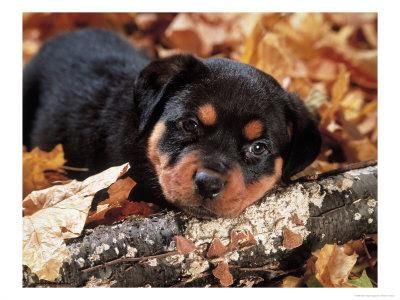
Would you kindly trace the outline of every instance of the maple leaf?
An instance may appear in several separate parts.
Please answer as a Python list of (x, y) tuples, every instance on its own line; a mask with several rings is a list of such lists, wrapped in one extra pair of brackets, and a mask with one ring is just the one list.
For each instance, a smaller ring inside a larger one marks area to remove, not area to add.
[(315, 277), (323, 286), (328, 287), (348, 287), (353, 286), (348, 282), (348, 278), (351, 271), (357, 260), (358, 255), (355, 252), (351, 255), (347, 255), (344, 248), (337, 245), (326, 244), (323, 248), (313, 253), (313, 254), (317, 259), (315, 263)]
[(64, 185), (55, 186), (39, 191), (34, 191), (25, 198), (23, 202), (24, 213), (23, 224), (23, 264), (29, 267), (31, 271), (41, 279), (53, 281), (59, 276), (59, 270), (63, 262), (70, 255), (63, 240), (79, 236), (83, 228), (93, 198), (96, 192), (109, 186), (121, 176), (126, 173), (129, 168), (129, 163), (118, 167), (113, 167), (99, 174), (92, 176), (81, 182), (74, 180)]
[(45, 171), (48, 170), (56, 170), (62, 167), (65, 162), (63, 149), (61, 144), (58, 144), (54, 149), (49, 152), (43, 151), (36, 147), (31, 152), (24, 151), (23, 156), (23, 193), (24, 197), (32, 191), (46, 188), (52, 185), (46, 176)]

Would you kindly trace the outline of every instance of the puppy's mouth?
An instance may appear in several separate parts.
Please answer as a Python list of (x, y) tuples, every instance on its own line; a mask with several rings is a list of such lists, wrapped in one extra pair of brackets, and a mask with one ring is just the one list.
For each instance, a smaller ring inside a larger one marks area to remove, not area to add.
[(192, 216), (202, 219), (214, 219), (218, 217), (218, 215), (214, 212), (207, 208), (203, 206), (184, 206), (180, 205), (179, 208), (186, 213)]

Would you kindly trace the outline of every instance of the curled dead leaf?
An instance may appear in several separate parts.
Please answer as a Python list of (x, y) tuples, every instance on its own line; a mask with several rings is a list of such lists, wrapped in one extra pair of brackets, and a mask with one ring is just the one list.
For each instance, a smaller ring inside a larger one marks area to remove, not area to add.
[(354, 266), (357, 260), (357, 254), (347, 255), (344, 248), (339, 246), (335, 244), (334, 245), (326, 244), (323, 248), (313, 254), (317, 259), (315, 263), (315, 273), (316, 277), (321, 284), (326, 287), (348, 287), (353, 286), (348, 283), (348, 279), (350, 272)]
[(75, 180), (67, 184), (54, 186), (44, 190), (32, 192), (24, 199), (23, 204), (25, 216), (23, 220), (23, 264), (29, 267), (31, 271), (41, 279), (53, 281), (58, 277), (59, 270), (63, 262), (69, 256), (64, 240), (79, 236), (83, 228), (93, 197), (96, 192), (109, 186), (114, 182), (129, 169), (129, 163), (118, 167), (114, 167), (96, 175), (92, 176), (81, 182)]
[(108, 191), (109, 197), (106, 199), (98, 203), (96, 210), (90, 213), (86, 222), (88, 223), (97, 222), (104, 220), (105, 222), (107, 212), (115, 208), (121, 208), (129, 202), (128, 197), (131, 190), (135, 187), (136, 183), (134, 180), (129, 177), (118, 180), (109, 187)]

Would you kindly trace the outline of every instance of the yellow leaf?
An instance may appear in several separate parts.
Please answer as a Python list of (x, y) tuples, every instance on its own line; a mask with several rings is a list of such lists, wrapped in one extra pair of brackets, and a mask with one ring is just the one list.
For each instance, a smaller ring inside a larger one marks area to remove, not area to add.
[(51, 183), (47, 180), (45, 176), (44, 171), (49, 170), (55, 170), (60, 168), (65, 164), (63, 149), (61, 144), (58, 144), (52, 151), (48, 152), (43, 151), (36, 147), (32, 151), (23, 153), (23, 193), (24, 197), (32, 191), (35, 190), (39, 190), (51, 186)]
[(316, 277), (321, 284), (326, 287), (348, 287), (353, 285), (348, 283), (348, 277), (352, 268), (355, 264), (357, 260), (357, 254), (355, 253), (351, 255), (346, 255), (344, 248), (339, 246), (335, 244), (334, 245), (326, 244), (320, 251), (314, 252), (313, 255), (317, 257), (315, 264)]
[(292, 276), (288, 276), (283, 279), (283, 281), (281, 287), (285, 287), (289, 288), (294, 287), (300, 287), (303, 282), (303, 278), (299, 277)]
[[(347, 92), (349, 88), (350, 78), (350, 74), (351, 73), (347, 72), (346, 68), (343, 64), (339, 64), (339, 73), (337, 79), (334, 83), (331, 90), (331, 102), (333, 107), (331, 111), (333, 113), (331, 114), (335, 113), (339, 106), (341, 101)], [(333, 115), (331, 116), (333, 120)]]
[(23, 204), (25, 216), (23, 219), (23, 264), (29, 267), (31, 271), (41, 279), (53, 281), (58, 277), (60, 267), (69, 254), (64, 241), (65, 239), (72, 238), (79, 236), (84, 226), (91, 203), (96, 192), (109, 186), (114, 182), (129, 169), (129, 163), (118, 167), (114, 167), (96, 175), (92, 176), (81, 182), (75, 180), (67, 184), (63, 185), (54, 186), (44, 190), (33, 192), (24, 199)]
[(293, 72), (294, 67), (294, 63), (291, 58), (290, 54), (285, 47), (284, 42), (280, 37), (280, 36), (274, 33), (267, 33), (263, 38), (260, 43), (257, 50), (258, 56), (258, 61), (256, 67), (271, 75), (282, 84), (283, 80), (289, 75)]

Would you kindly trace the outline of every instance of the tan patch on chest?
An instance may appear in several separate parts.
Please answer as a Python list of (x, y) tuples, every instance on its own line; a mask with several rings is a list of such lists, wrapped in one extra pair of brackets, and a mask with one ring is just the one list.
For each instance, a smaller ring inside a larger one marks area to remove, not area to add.
[(250, 141), (258, 138), (261, 137), (264, 127), (263, 123), (259, 120), (253, 120), (246, 124), (243, 129), (243, 133), (246, 139)]
[(211, 126), (216, 124), (217, 119), (217, 115), (215, 107), (211, 104), (208, 103), (203, 105), (198, 108), (197, 115), (201, 123), (202, 123), (207, 126)]

